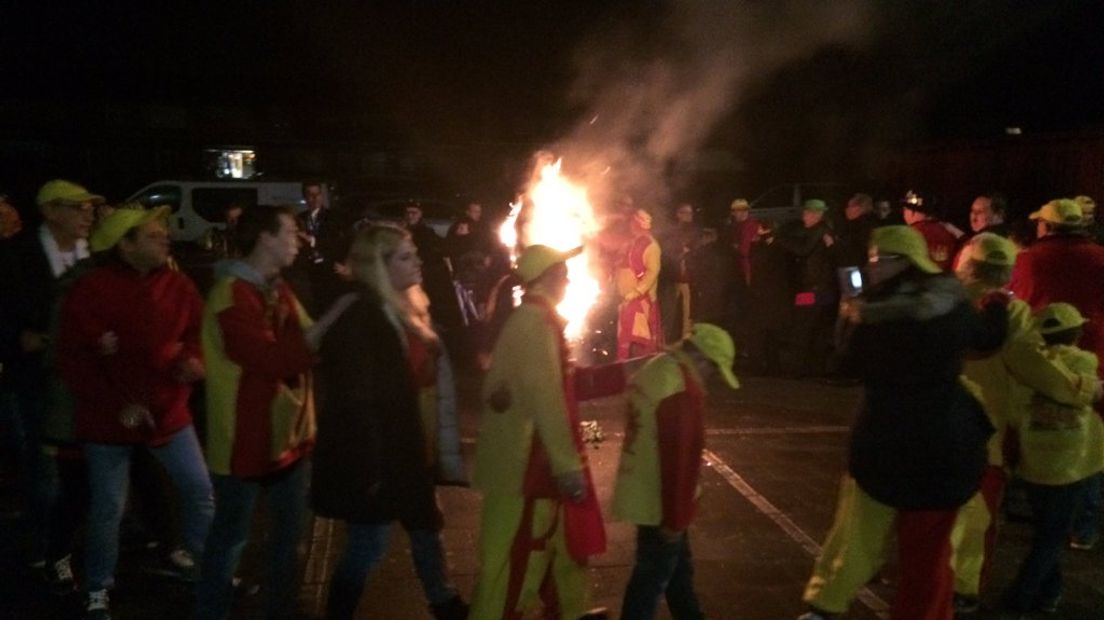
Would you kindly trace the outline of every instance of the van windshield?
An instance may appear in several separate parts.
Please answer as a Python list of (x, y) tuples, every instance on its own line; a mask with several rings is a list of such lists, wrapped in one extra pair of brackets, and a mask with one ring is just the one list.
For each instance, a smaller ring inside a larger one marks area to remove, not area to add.
[(191, 191), (191, 200), (194, 211), (201, 217), (210, 222), (225, 222), (225, 213), (232, 206), (247, 209), (254, 207), (258, 204), (258, 190), (253, 187), (221, 187), (217, 188), (196, 188)]
[(180, 209), (182, 193), (180, 186), (174, 185), (157, 185), (149, 188), (134, 199), (139, 202), (144, 206), (148, 208), (165, 205), (169, 205), (174, 214)]

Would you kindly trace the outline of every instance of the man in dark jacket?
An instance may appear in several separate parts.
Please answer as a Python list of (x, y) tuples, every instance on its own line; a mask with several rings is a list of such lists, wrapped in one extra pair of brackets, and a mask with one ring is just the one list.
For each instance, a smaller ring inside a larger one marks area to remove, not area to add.
[(827, 206), (823, 200), (811, 199), (804, 203), (801, 220), (786, 226), (778, 233), (777, 244), (789, 254), (795, 278), (795, 291), (792, 314), (792, 341), (795, 358), (794, 373), (800, 377), (824, 374), (827, 352), (830, 344), (828, 335), (833, 321), (837, 298), (832, 258), (830, 252), (836, 240), (825, 218)]
[(0, 376), (0, 396), (14, 407), (13, 430), (18, 444), (23, 489), (28, 505), (28, 521), (32, 529), (28, 564), (47, 569), (47, 578), (72, 584), (72, 574), (67, 567), (44, 566), (47, 542), (46, 527), (59, 494), (57, 462), (44, 454), (40, 447), (47, 403), (44, 398), (53, 369), (46, 364), (44, 356), (50, 342), (51, 313), (56, 304), (58, 282), (77, 262), (90, 256), (87, 241), (97, 205), (105, 202), (103, 198), (70, 181), (54, 180), (42, 185), (36, 200), (43, 218), (42, 226), (23, 229), (21, 233), (4, 242), (0, 265), (0, 346), (3, 352), (3, 370)]
[(878, 224), (873, 213), (873, 199), (869, 194), (859, 193), (849, 199), (844, 212), (845, 218), (840, 224), (837, 234), (837, 242), (834, 247), (835, 253), (835, 264), (840, 267), (863, 266), (867, 264), (870, 238), (873, 230)]
[[(298, 216), (298, 224), (304, 251), (298, 256), (293, 268), (306, 275), (310, 293), (303, 295), (305, 304), (313, 316), (318, 316), (344, 291), (343, 278), (341, 272), (348, 245), (347, 228), (333, 209), (325, 203), (322, 182), (308, 181), (302, 185), (302, 194), (308, 209)], [(293, 285), (297, 282), (292, 278)]]

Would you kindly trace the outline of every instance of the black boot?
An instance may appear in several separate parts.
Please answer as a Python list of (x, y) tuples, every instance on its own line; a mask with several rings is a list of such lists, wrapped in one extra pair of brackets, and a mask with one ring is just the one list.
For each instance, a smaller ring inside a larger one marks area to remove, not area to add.
[(364, 583), (353, 583), (336, 579), (331, 579), (327, 602), (326, 615), (326, 620), (351, 620), (354, 616), (364, 587)]
[(468, 616), (469, 606), (459, 595), (456, 595), (446, 601), (441, 603), (431, 605), (430, 609), (435, 620), (466, 620)]

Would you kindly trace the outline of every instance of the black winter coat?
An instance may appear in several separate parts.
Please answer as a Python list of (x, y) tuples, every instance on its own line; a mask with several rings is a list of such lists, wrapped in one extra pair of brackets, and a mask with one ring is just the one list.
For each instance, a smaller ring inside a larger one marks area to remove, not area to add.
[(435, 502), (433, 473), (426, 462), (425, 436), (421, 425), (416, 388), (399, 333), (387, 317), (377, 296), (365, 288), (359, 290), (360, 298), (345, 311), (322, 339), (320, 373), (323, 401), (319, 411), (311, 490), (313, 510), (319, 515), (359, 523), (384, 523), (399, 519), (407, 529), (439, 529), (442, 517)]
[(979, 314), (967, 300), (961, 286), (953, 277), (940, 275), (900, 283), (890, 290), (869, 298), (861, 319), (845, 346), (844, 367), (857, 372), (864, 382), (864, 398), (852, 431), (848, 469), (861, 489), (879, 502), (904, 510), (949, 510), (966, 502), (977, 489), (987, 461), (986, 444), (993, 430), (979, 403), (964, 388), (958, 379), (966, 351), (994, 351), (1003, 343), (1007, 329), (1007, 308), (996, 303)]

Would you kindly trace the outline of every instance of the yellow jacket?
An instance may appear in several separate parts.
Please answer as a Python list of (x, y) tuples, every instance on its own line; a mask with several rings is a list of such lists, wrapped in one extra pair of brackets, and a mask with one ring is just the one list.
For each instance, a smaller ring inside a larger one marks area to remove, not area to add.
[[(1028, 482), (1047, 485), (1065, 485), (1084, 479), (1104, 469), (1104, 424), (1089, 404), (1070, 406), (1036, 394), (1022, 416), (1013, 421), (1019, 433), (1021, 458), (1017, 473)], [(1094, 354), (1072, 346), (1054, 345), (1047, 349), (1052, 356), (1077, 372), (1096, 374), (1098, 361)]]
[(989, 464), (999, 466), (1004, 464), (1002, 449), (1009, 423), (1025, 414), (1034, 394), (1041, 394), (1054, 401), (1073, 406), (1086, 406), (1091, 403), (1095, 386), (1095, 373), (1072, 369), (1047, 351), (1044, 341), (1034, 326), (1030, 308), (1022, 300), (1013, 300), (1009, 306), (1009, 320), (1008, 337), (999, 352), (987, 358), (967, 361), (964, 368), (964, 375), (980, 388), (982, 403), (996, 431), (989, 441)]
[[(632, 377), (629, 393), (629, 403), (624, 442), (618, 469), (613, 501), (613, 513), (619, 519), (641, 525), (657, 526), (671, 519), (673, 515), (665, 514), (661, 468), (658, 411), (664, 400), (688, 390), (682, 369), (686, 368), (698, 385), (702, 383), (692, 362), (679, 349), (674, 349), (650, 360)], [(700, 452), (692, 456), (700, 465)], [(696, 497), (701, 489), (694, 489), (692, 495)], [(692, 494), (687, 488), (687, 499)]]
[[(570, 425), (565, 394), (560, 349), (560, 336), (549, 323), (542, 307), (523, 302), (508, 318), (493, 349), (490, 368), (484, 381), (482, 392), (482, 409), (473, 478), (474, 486), (487, 494), (521, 495), (533, 439), (540, 441), (547, 453), (552, 474), (556, 476), (583, 468)], [(497, 411), (489, 404), (498, 390), (509, 394), (509, 403), (504, 411)]]
[(643, 235), (633, 239), (630, 244), (616, 271), (616, 281), (619, 293), (626, 301), (642, 296), (647, 296), (650, 300), (655, 301), (657, 295), (658, 281), (661, 265), (661, 249), (659, 245), (651, 235)]

